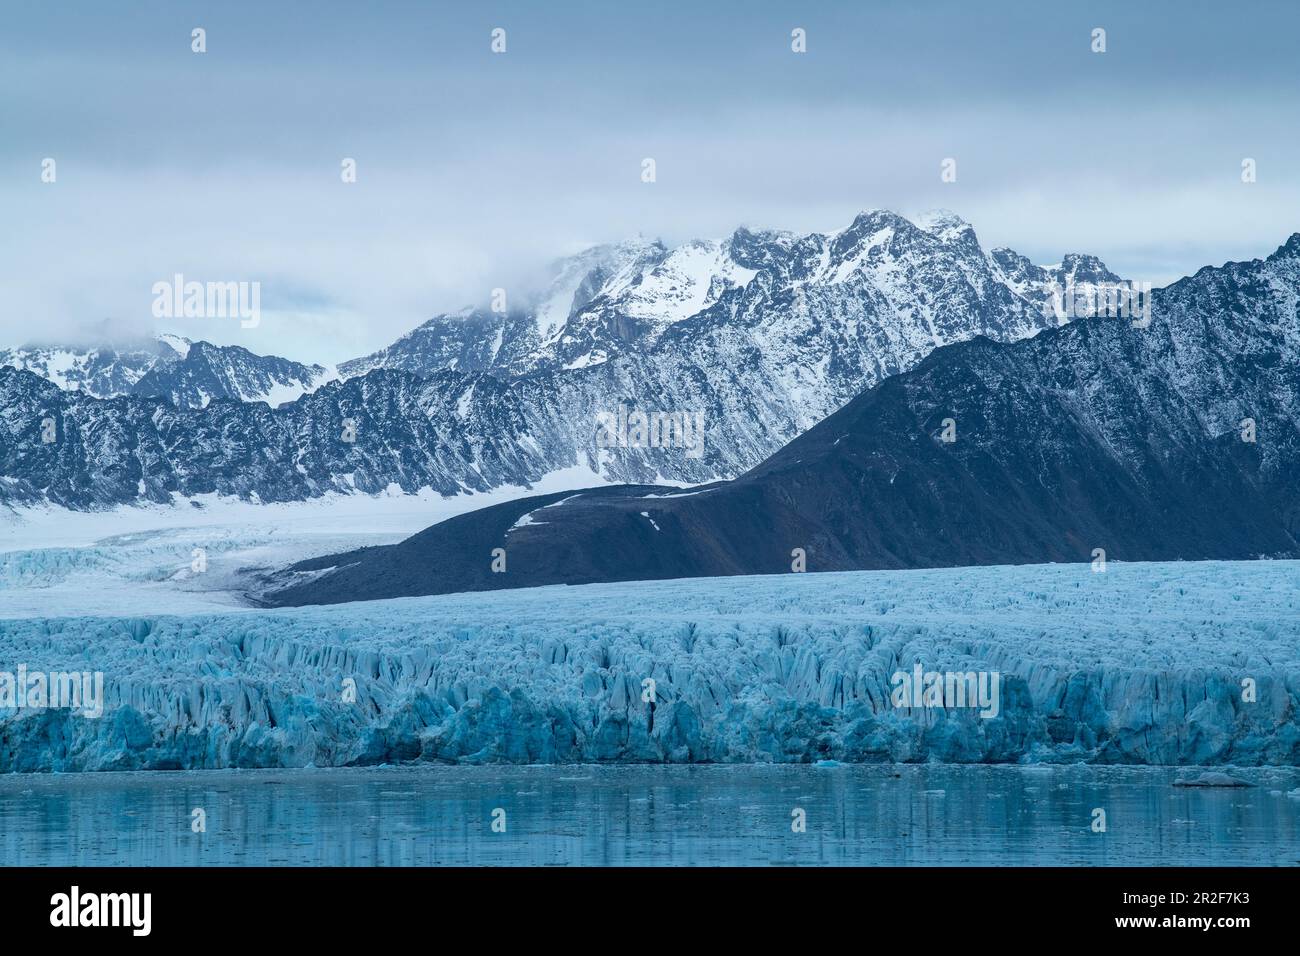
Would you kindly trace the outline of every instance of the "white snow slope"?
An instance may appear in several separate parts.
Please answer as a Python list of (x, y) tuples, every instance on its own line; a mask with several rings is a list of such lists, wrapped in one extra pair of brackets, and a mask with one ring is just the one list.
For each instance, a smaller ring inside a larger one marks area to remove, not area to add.
[[(103, 671), (106, 703), (100, 720), (66, 710), (0, 709), (0, 771), (329, 766), (407, 761), (552, 763), (594, 761), (746, 762), (877, 761), (1091, 762), (1146, 764), (1300, 765), (1300, 562), (1111, 564), (1101, 575), (1085, 564), (706, 579), (478, 593), (286, 610), (175, 616), (0, 620), (1, 669)], [(997, 671), (1001, 679), (1000, 714), (987, 720), (971, 709), (894, 707), (890, 675), (918, 664), (926, 670)], [(655, 682), (654, 709), (643, 699), (647, 677)]]

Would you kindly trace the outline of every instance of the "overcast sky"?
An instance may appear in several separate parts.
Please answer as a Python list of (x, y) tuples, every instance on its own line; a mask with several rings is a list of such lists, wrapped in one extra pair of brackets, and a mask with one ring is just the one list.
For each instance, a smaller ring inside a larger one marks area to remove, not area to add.
[[(332, 362), (376, 349), (435, 313), (486, 300), (492, 287), (526, 290), (550, 259), (596, 242), (643, 234), (669, 242), (729, 235), (737, 225), (832, 232), (865, 208), (952, 209), (973, 223), (986, 249), (1006, 244), (1042, 263), (1092, 251), (1123, 276), (1163, 283), (1208, 264), (1266, 255), (1300, 227), (1300, 70), (1295, 65), (1300, 3), (1179, 3), (567, 2), (483, 3), (86, 0), (6, 5), (0, 33), (0, 347), (76, 335), (101, 323), (144, 334), (159, 328), (299, 359)], [(155, 320), (151, 285), (178, 272), (193, 280), (261, 281), (263, 322), (254, 330), (225, 319)], [(957, 183), (940, 182), (940, 161), (957, 159)], [(344, 185), (339, 163), (354, 157), (359, 181)], [(507, 53), (490, 52), (491, 30), (505, 28)], [(207, 53), (190, 52), (193, 28), (206, 29)], [(1242, 184), (1241, 161), (1256, 159), (1258, 182)], [(807, 30), (807, 53), (791, 52), (793, 28)], [(640, 181), (644, 157), (656, 159), (657, 183)], [(1091, 52), (1091, 31), (1105, 28), (1107, 52)], [(40, 181), (45, 157), (57, 161), (55, 183)]]

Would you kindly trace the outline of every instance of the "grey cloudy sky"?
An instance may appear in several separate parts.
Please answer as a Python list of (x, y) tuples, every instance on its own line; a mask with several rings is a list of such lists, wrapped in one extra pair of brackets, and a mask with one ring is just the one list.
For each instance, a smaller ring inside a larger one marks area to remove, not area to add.
[[(377, 348), (436, 312), (486, 300), (491, 287), (528, 288), (549, 259), (592, 243), (644, 233), (672, 243), (699, 236), (726, 236), (739, 224), (804, 231), (841, 229), (862, 208), (952, 209), (973, 223), (985, 246), (1009, 245), (1043, 263), (1073, 251), (1098, 253), (1121, 275), (1163, 283), (1207, 264), (1266, 255), (1300, 227), (1300, 72), (1294, 64), (1300, 5), (1292, 2), (998, 3), (654, 3), (216, 2), (91, 0), (7, 6), (0, 23), (0, 346), (80, 334), (101, 323), (143, 334), (153, 329), (151, 284), (179, 272), (194, 280), (260, 280), (264, 321), (254, 330), (215, 318), (168, 323), (181, 334), (309, 360), (336, 361)], [(507, 29), (507, 54), (490, 53), (492, 28)], [(358, 183), (340, 182), (342, 158), (357, 159)], [(958, 182), (940, 182), (942, 158), (957, 158)], [(808, 53), (791, 53), (790, 30), (806, 29)], [(1090, 52), (1092, 28), (1107, 29), (1107, 53)], [(1242, 158), (1257, 160), (1258, 183), (1241, 183)], [(192, 28), (207, 30), (207, 53), (190, 52)], [(57, 160), (57, 183), (41, 183), (41, 159)], [(658, 182), (640, 182), (642, 158), (656, 159)]]

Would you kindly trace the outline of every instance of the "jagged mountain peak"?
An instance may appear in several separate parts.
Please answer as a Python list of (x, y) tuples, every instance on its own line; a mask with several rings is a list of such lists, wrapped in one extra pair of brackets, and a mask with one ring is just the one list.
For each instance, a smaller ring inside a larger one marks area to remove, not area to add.
[(1009, 247), (998, 247), (990, 250), (989, 255), (994, 262), (1001, 267), (1008, 270), (1022, 270), (1034, 268), (1035, 264), (1029, 258)]
[(800, 238), (789, 231), (753, 229), (743, 226), (736, 229), (726, 243), (730, 258), (740, 267), (758, 272), (766, 270), (779, 269), (781, 262), (788, 261)]
[(1271, 259), (1300, 259), (1300, 231), (1293, 234), (1268, 257)]
[[(926, 282), (922, 274), (948, 272), (954, 269), (964, 274), (962, 281), (980, 287), (980, 295), (986, 294), (985, 286), (1000, 281), (997, 274), (989, 272), (989, 263), (997, 264), (998, 256), (1021, 258), (1011, 250), (984, 251), (972, 225), (948, 209), (928, 211), (910, 219), (892, 210), (877, 209), (860, 212), (847, 228), (824, 237), (825, 258), (823, 271), (841, 281), (867, 266), (885, 273), (896, 272), (896, 263), (908, 263), (901, 268), (910, 274), (910, 281)], [(1025, 289), (1010, 282), (1003, 282), (1015, 295), (1026, 295)], [(1024, 271), (1026, 267), (1022, 264), (1008, 270), (1013, 272)]]
[(862, 210), (856, 214), (851, 222), (842, 232), (870, 230), (889, 227), (918, 228), (915, 223), (898, 213), (892, 210), (881, 208), (870, 208)]
[(278, 403), (297, 397), (328, 379), (332, 373), (319, 365), (306, 365), (275, 356), (260, 356), (241, 346), (219, 346), (206, 341), (197, 341), (165, 332), (146, 343), (116, 346), (106, 345), (90, 347), (51, 346), (0, 351), (0, 364), (30, 371), (64, 389), (83, 392), (96, 398), (112, 398), (125, 395), (145, 395), (162, 397), (181, 407), (200, 407), (217, 398)]
[(918, 228), (945, 243), (972, 242), (978, 243), (973, 226), (957, 214), (947, 209), (926, 210), (916, 217), (915, 223)]
[[(952, 300), (953, 317), (940, 324), (958, 324), (957, 312), (970, 310), (974, 299), (1000, 298), (997, 311), (1040, 309), (1048, 282), (1058, 280), (1118, 281), (1095, 257), (1074, 257), (1068, 275), (1046, 272), (1007, 250), (986, 256), (970, 223), (946, 209), (925, 213), (914, 222), (890, 209), (867, 209), (838, 232), (797, 234), (742, 225), (725, 239), (693, 239), (673, 245), (642, 237), (593, 246), (555, 262), (549, 288), (517, 312), (491, 314), (482, 308), (436, 316), (384, 349), (340, 366), (343, 376), (358, 375), (384, 365), (427, 375), (448, 367), (513, 375), (552, 369), (572, 370), (602, 364), (615, 355), (654, 348), (669, 330), (709, 326), (720, 319), (712, 311), (722, 305), (732, 317), (753, 310), (746, 300), (776, 301), (784, 290), (803, 298), (815, 289), (849, 283), (856, 294), (911, 317), (934, 307), (909, 301), (913, 298)], [(947, 328), (924, 336), (932, 343), (950, 337)], [(1035, 326), (1015, 321), (1013, 335), (1028, 334)]]
[(180, 359), (185, 359), (193, 343), (190, 339), (170, 333), (161, 333), (156, 336), (156, 341), (162, 346), (172, 351)]
[(1097, 256), (1078, 253), (1067, 253), (1062, 260), (1059, 271), (1066, 283), (1099, 283), (1108, 282), (1113, 283), (1121, 281), (1120, 277), (1111, 272)]
[(861, 211), (846, 228), (829, 236), (832, 255), (836, 257), (845, 257), (871, 247), (885, 245), (895, 237), (918, 237), (923, 233), (914, 223), (893, 211), (881, 209)]

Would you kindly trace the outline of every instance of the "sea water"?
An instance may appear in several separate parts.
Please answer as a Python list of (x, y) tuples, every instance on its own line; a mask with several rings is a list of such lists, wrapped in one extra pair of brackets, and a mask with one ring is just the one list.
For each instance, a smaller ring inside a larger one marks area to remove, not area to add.
[(1234, 789), (1175, 787), (1174, 781), (1196, 773), (1174, 769), (1080, 766), (874, 765), (788, 766), (413, 766), (346, 769), (12, 775), (0, 777), (0, 862), (4, 865), (418, 865), (884, 865), (1300, 865), (1300, 799), (1286, 795), (1300, 785), (1300, 770), (1291, 768), (1233, 771), (1254, 786)]

